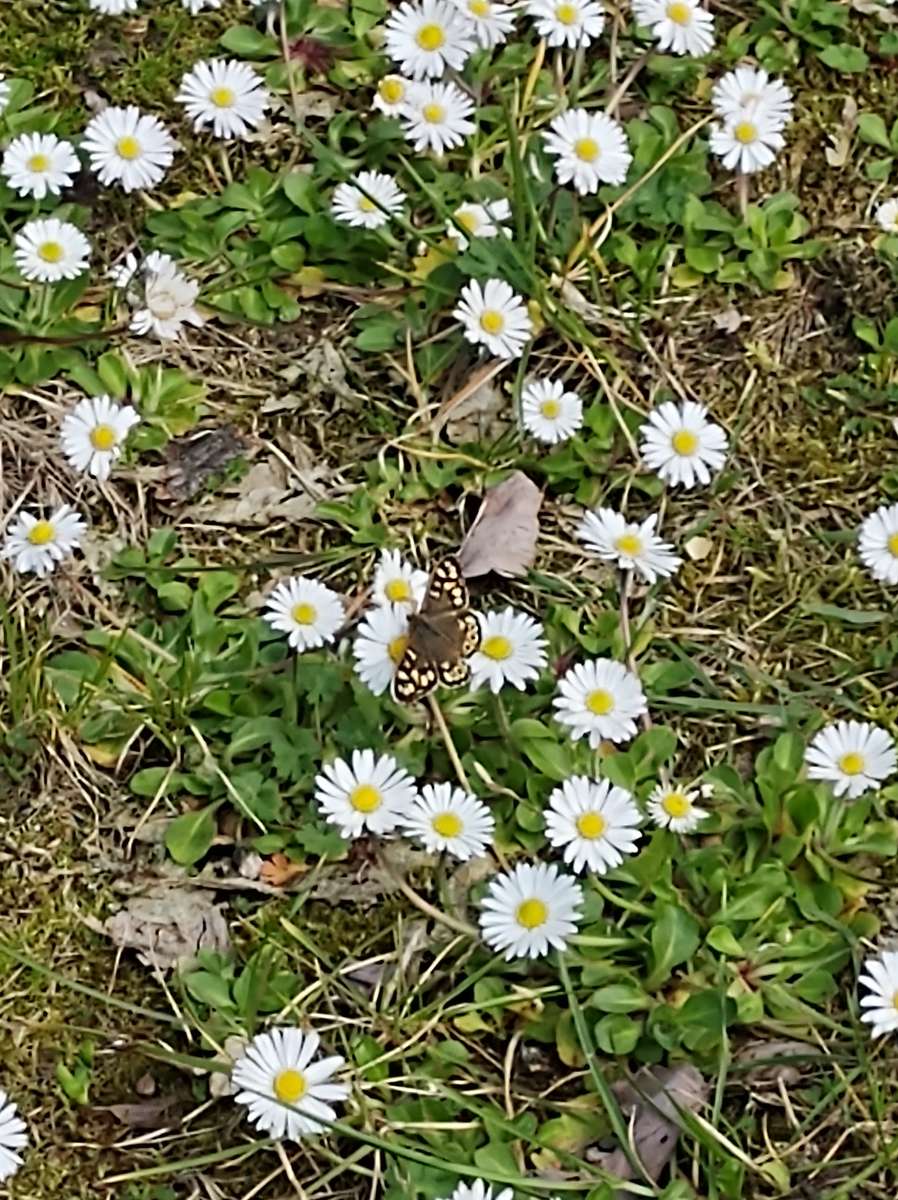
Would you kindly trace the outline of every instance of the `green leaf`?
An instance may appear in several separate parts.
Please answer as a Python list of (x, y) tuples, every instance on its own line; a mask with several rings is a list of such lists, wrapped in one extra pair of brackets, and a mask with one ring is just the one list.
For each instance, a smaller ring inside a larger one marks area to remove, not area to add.
[(520, 751), (542, 774), (553, 780), (560, 782), (573, 772), (573, 761), (570, 748), (567, 744), (563, 744), (545, 739), (535, 740), (525, 739), (518, 743)]
[(260, 59), (276, 57), (281, 53), (274, 39), (249, 26), (239, 25), (230, 28), (219, 39), (220, 44), (225, 48), (245, 58), (254, 59)]
[(636, 1010), (647, 1009), (651, 1007), (652, 1002), (649, 996), (638, 985), (629, 983), (619, 983), (608, 985), (595, 991), (589, 999), (589, 1006), (605, 1012), (618, 1013), (630, 1013)]
[(692, 246), (685, 249), (685, 260), (690, 267), (702, 274), (711, 274), (717, 271), (722, 265), (724, 260), (722, 251), (716, 248), (707, 246)]
[(819, 59), (826, 65), (835, 70), (845, 73), (857, 73), (865, 71), (869, 64), (869, 57), (861, 47), (845, 43), (835, 43), (827, 47), (818, 54)]
[(213, 843), (216, 832), (215, 812), (218, 806), (217, 802), (203, 809), (189, 812), (175, 818), (168, 827), (165, 834), (166, 847), (174, 860), (181, 865), (192, 865), (201, 859), (208, 851)]
[(698, 923), (689, 913), (673, 904), (664, 904), (653, 925), (651, 933), (652, 955), (652, 968), (645, 984), (647, 991), (654, 991), (670, 977), (673, 967), (689, 959), (697, 950), (700, 935)]
[(219, 975), (204, 971), (195, 971), (187, 974), (184, 978), (185, 985), (190, 994), (198, 1001), (216, 1010), (232, 1010), (234, 1005), (231, 995), (229, 983)]
[(864, 143), (879, 146), (887, 150), (891, 149), (890, 141), (884, 120), (879, 114), (864, 112), (857, 117), (857, 128), (859, 137)]
[(288, 173), (284, 178), (282, 185), (284, 193), (295, 206), (307, 214), (312, 215), (318, 211), (320, 206), (317, 190), (309, 172), (299, 170), (295, 170)]
[(121, 399), (125, 397), (128, 387), (128, 377), (125, 365), (117, 354), (109, 352), (101, 355), (97, 362), (97, 373), (103, 385), (103, 390), (116, 398)]
[(621, 1014), (608, 1014), (595, 1025), (596, 1040), (600, 1049), (607, 1054), (620, 1055), (630, 1054), (638, 1042), (641, 1035), (641, 1025), (628, 1016)]

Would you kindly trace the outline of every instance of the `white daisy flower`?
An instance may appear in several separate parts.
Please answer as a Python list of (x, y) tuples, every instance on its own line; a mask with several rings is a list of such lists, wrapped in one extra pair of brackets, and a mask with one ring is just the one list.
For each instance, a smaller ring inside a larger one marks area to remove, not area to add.
[(563, 848), (564, 861), (580, 874), (588, 870), (601, 876), (620, 865), (625, 857), (636, 853), (641, 816), (631, 794), (621, 787), (613, 786), (606, 780), (596, 780), (577, 775), (567, 779), (551, 793), (544, 814), (547, 839), (554, 848)]
[(462, 250), (466, 249), (472, 237), (491, 239), (502, 233), (508, 236), (510, 232), (501, 224), (511, 217), (510, 203), (504, 199), (481, 204), (465, 202), (453, 213), (453, 217), (446, 224), (447, 233)]
[(860, 1006), (868, 1011), (861, 1013), (861, 1021), (871, 1025), (871, 1037), (875, 1038), (898, 1030), (898, 951), (885, 950), (878, 957), (866, 959), (863, 964), (863, 971), (858, 980), (859, 984), (869, 989), (870, 993), (860, 998)]
[(554, 865), (522, 863), (492, 880), (482, 904), (480, 926), (484, 941), (508, 960), (518, 957), (534, 958), (546, 955), (552, 947), (563, 951), (570, 935), (576, 932), (583, 896), (579, 883)]
[(416, 568), (402, 557), (398, 550), (383, 550), (375, 574), (372, 589), (372, 601), (378, 605), (390, 605), (394, 604), (407, 605), (417, 609), (423, 601), (427, 590), (429, 577), (427, 572)]
[(359, 838), (363, 833), (385, 834), (394, 832), (406, 819), (418, 795), (414, 779), (389, 755), (376, 756), (371, 749), (352, 752), (351, 764), (341, 758), (325, 766), (315, 781), (315, 800), (326, 821), (339, 827), (341, 835), (347, 839)]
[(220, 138), (243, 138), (260, 125), (270, 104), (270, 98), (259, 75), (246, 64), (236, 60), (210, 59), (198, 63), (183, 76), (176, 99), (182, 103), (196, 130), (202, 130), (204, 126), (211, 126), (213, 134)]
[(891, 585), (898, 585), (898, 504), (882, 506), (865, 518), (859, 533), (858, 550), (860, 558), (876, 580)]
[(79, 512), (67, 504), (62, 506), (48, 518), (39, 518), (24, 510), (20, 512), (8, 529), (0, 557), (13, 560), (14, 569), (21, 574), (33, 573), (40, 577), (45, 577), (54, 571), (57, 564), (72, 553), (78, 546), (88, 526)]
[(11, 91), (10, 86), (4, 74), (0, 72), (0, 115), (4, 111), (8, 104)]
[(35, 282), (57, 282), (61, 280), (77, 278), (87, 267), (91, 249), (87, 237), (74, 225), (51, 217), (33, 220), (27, 223), (14, 236), (14, 261), (24, 279)]
[(338, 594), (319, 581), (303, 576), (295, 576), (277, 585), (269, 595), (263, 619), (276, 630), (287, 633), (289, 646), (301, 652), (319, 647), (332, 641), (345, 619), (344, 602)]
[(414, 799), (402, 823), (404, 834), (416, 840), (433, 853), (445, 852), (462, 861), (485, 854), (491, 843), (495, 824), (491, 811), (482, 801), (448, 782), (424, 785), (419, 796)]
[(468, 135), (475, 131), (476, 125), (470, 118), (474, 111), (473, 101), (455, 84), (450, 82), (416, 84), (410, 91), (409, 99), (402, 112), (404, 135), (419, 153), (428, 148), (440, 155), (448, 149), (460, 146)]
[(553, 701), (556, 721), (569, 728), (571, 737), (577, 739), (588, 736), (590, 747), (596, 750), (604, 739), (618, 744), (630, 740), (637, 732), (637, 718), (649, 711), (639, 678), (617, 661), (609, 659), (596, 659), (572, 667), (559, 681), (558, 694)]
[(714, 45), (714, 18), (695, 0), (634, 0), (633, 11), (638, 24), (650, 27), (660, 50), (667, 50), (678, 55), (700, 56), (708, 53)]
[(418, 3), (402, 2), (386, 23), (385, 38), (385, 50), (405, 74), (417, 79), (442, 76), (448, 70), (460, 70), (475, 47), (474, 25), (448, 0), (422, 0)]
[(650, 585), (660, 578), (672, 576), (682, 564), (682, 559), (674, 553), (672, 545), (655, 534), (658, 514), (653, 514), (640, 523), (628, 522), (624, 516), (612, 509), (601, 507), (593, 512), (586, 512), (577, 531), (577, 537), (593, 552), (605, 561), (615, 563), (621, 570), (636, 570)]
[(107, 394), (80, 401), (62, 421), (60, 438), (63, 452), (68, 462), (75, 470), (88, 473), (100, 481), (108, 480), (113, 464), (121, 454), (124, 443), (131, 428), (140, 423), (140, 416), (131, 405), (120, 406)]
[(720, 158), (724, 168), (746, 174), (765, 169), (774, 161), (776, 154), (785, 144), (779, 125), (760, 110), (751, 115), (745, 114), (730, 117), (723, 123), (712, 126), (709, 138), (709, 146), (712, 152)]
[(675, 786), (659, 784), (653, 791), (646, 802), (647, 813), (657, 827), (668, 828), (677, 833), (691, 833), (709, 813), (695, 803), (699, 796), (698, 792)]
[(141, 113), (136, 106), (120, 107), (108, 106), (87, 123), (80, 147), (88, 153), (91, 167), (103, 185), (119, 184), (126, 193), (139, 189), (151, 188), (161, 181), (172, 162), (176, 143), (160, 121), (154, 116)]
[(400, 211), (406, 199), (405, 195), (389, 174), (373, 171), (363, 171), (350, 183), (340, 184), (333, 193), (331, 208), (335, 219), (352, 226), (358, 226), (370, 229), (377, 229), (388, 223), (391, 216)]
[(138, 6), (138, 0), (88, 0), (88, 7), (92, 10), (107, 15), (116, 16), (136, 11)]
[(181, 0), (182, 6), (195, 16), (205, 9), (220, 9), (223, 0)]
[(805, 753), (805, 761), (808, 767), (808, 779), (832, 782), (834, 795), (853, 800), (870, 790), (879, 790), (884, 780), (894, 773), (896, 766), (896, 752), (893, 740), (886, 731), (870, 723), (844, 720), (825, 727), (815, 735)]
[(22, 196), (32, 195), (36, 200), (42, 200), (49, 193), (57, 196), (63, 188), (69, 186), (81, 166), (72, 145), (53, 134), (27, 133), (14, 138), (9, 144), (3, 156), (0, 172), (6, 177), (10, 187)]
[(532, 335), (532, 324), (525, 302), (505, 281), (490, 278), (483, 286), (473, 279), (462, 288), (460, 301), (453, 311), (453, 316), (462, 323), (465, 337), (470, 343), (483, 345), (493, 356), (509, 360), (520, 357), (523, 347)]
[[(184, 322), (198, 328), (204, 324), (204, 319), (194, 306), (199, 290), (199, 283), (186, 277), (167, 256), (160, 255), (155, 259), (151, 254), (144, 265), (144, 280), (142, 294), (138, 302), (141, 306), (133, 314), (129, 329), (140, 335), (151, 333), (161, 340), (173, 340), (178, 336)], [(156, 269), (150, 269), (151, 260)]]
[(725, 120), (730, 117), (749, 116), (761, 111), (768, 119), (776, 123), (782, 128), (791, 118), (793, 99), (791, 90), (780, 80), (771, 78), (765, 70), (746, 65), (741, 65), (722, 76), (712, 89), (711, 102), (715, 115)]
[(548, 154), (556, 158), (555, 173), (559, 183), (564, 184), (573, 181), (576, 190), (582, 195), (596, 192), (600, 184), (620, 184), (625, 180), (632, 158), (625, 132), (619, 122), (602, 112), (590, 112), (582, 108), (574, 108), (556, 116), (551, 122), (545, 137), (545, 144)]
[(251, 1041), (235, 1064), (231, 1076), (236, 1102), (247, 1108), (247, 1115), (253, 1125), (275, 1139), (300, 1140), (304, 1135), (322, 1133), (327, 1129), (321, 1122), (333, 1122), (337, 1115), (330, 1102), (343, 1100), (350, 1094), (347, 1085), (333, 1081), (334, 1074), (346, 1064), (341, 1055), (314, 1059), (321, 1042), (318, 1033), (280, 1027), (258, 1035)]
[(390, 74), (380, 80), (373, 102), (373, 107), (389, 116), (400, 116), (409, 98), (409, 89), (414, 86), (412, 82), (400, 75)]
[(686, 401), (679, 405), (668, 400), (653, 410), (640, 430), (641, 438), (640, 452), (648, 467), (667, 483), (692, 488), (699, 484), (707, 485), (712, 477), (724, 465), (727, 449), (727, 438), (724, 429), (708, 420), (708, 408), (693, 401)]
[(521, 393), (521, 414), (524, 427), (541, 442), (554, 445), (572, 436), (583, 426), (583, 404), (576, 392), (565, 390), (564, 385), (560, 380), (546, 379), (533, 379), (526, 382)]
[(501, 611), (495, 610), (478, 616), (481, 628), (481, 640), (479, 648), (469, 660), (472, 691), (486, 684), (495, 695), (507, 683), (523, 691), (528, 680), (535, 679), (547, 662), (546, 645), (543, 626), (531, 616), (508, 607)]
[(491, 49), (507, 40), (508, 34), (514, 30), (515, 21), (514, 8), (510, 5), (492, 0), (453, 0), (455, 5), (473, 24), (474, 36), (478, 46), (484, 49)]
[(514, 1194), (512, 1188), (505, 1188), (494, 1197), (492, 1186), (479, 1179), (470, 1184), (460, 1182), (447, 1200), (513, 1200)]
[(18, 1114), (17, 1106), (11, 1101), (5, 1091), (0, 1088), (0, 1183), (10, 1179), (18, 1170), (22, 1163), (22, 1158), (18, 1152), (26, 1147), (28, 1140), (26, 1126)]
[(400, 604), (380, 605), (371, 610), (359, 626), (352, 646), (356, 672), (373, 694), (381, 695), (390, 688), (397, 666), (405, 651), (407, 644), (408, 610)]
[(898, 233), (898, 198), (892, 198), (879, 206), (876, 211), (875, 216), (876, 221), (885, 232), (894, 234)]
[(604, 27), (605, 15), (601, 5), (593, 0), (527, 0), (526, 12), (534, 21), (539, 38), (544, 38), (550, 47), (565, 47), (573, 49), (579, 46), (587, 46), (600, 35)]

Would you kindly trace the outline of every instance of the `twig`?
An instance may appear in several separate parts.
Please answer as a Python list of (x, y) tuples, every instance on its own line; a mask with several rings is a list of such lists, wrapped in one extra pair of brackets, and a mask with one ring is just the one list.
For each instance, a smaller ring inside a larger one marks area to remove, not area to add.
[(430, 694), (428, 701), (431, 711), (438, 726), (449, 756), (459, 781), (468, 793), (472, 792), (464, 767), (458, 754), (442, 712), (434, 696)]

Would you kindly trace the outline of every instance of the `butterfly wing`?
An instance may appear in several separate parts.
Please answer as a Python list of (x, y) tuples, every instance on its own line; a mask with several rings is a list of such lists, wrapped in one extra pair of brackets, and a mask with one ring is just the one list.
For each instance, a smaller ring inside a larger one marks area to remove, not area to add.
[(446, 609), (457, 612), (465, 612), (469, 605), (469, 594), (457, 558), (447, 556), (436, 564), (432, 573), (422, 612), (426, 614), (429, 608)]
[(408, 704), (416, 703), (428, 695), (436, 687), (439, 680), (437, 668), (432, 662), (422, 657), (414, 647), (409, 644), (397, 665), (391, 685), (391, 697), (399, 703)]
[(433, 569), (424, 601), (419, 612), (409, 619), (409, 642), (394, 674), (391, 689), (393, 699), (401, 703), (410, 704), (422, 700), (440, 684), (447, 687), (462, 687), (470, 677), (470, 668), (465, 659), (476, 650), (480, 643), (480, 629), (476, 618), (468, 611), (469, 595), (459, 564), (455, 558), (447, 557), (437, 563)]

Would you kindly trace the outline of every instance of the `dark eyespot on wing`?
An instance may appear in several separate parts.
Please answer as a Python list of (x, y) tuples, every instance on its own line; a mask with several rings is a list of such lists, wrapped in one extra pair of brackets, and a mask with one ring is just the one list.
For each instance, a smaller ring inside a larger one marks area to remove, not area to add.
[(474, 654), (481, 644), (481, 632), (479, 623), (474, 614), (468, 612), (459, 617), (459, 624), (461, 632), (461, 657), (466, 658)]
[(436, 687), (438, 680), (437, 670), (431, 663), (421, 660), (416, 651), (409, 646), (398, 665), (391, 686), (391, 693), (394, 700), (401, 703), (413, 703), (423, 698)]
[(448, 661), (437, 664), (437, 670), (439, 681), (443, 686), (451, 688), (461, 687), (469, 681), (471, 672), (469, 665), (463, 658), (455, 661)]
[(440, 601), (453, 610), (462, 611), (468, 607), (469, 600), (468, 591), (458, 561), (450, 556), (438, 562), (432, 570), (427, 597), (433, 601)]

